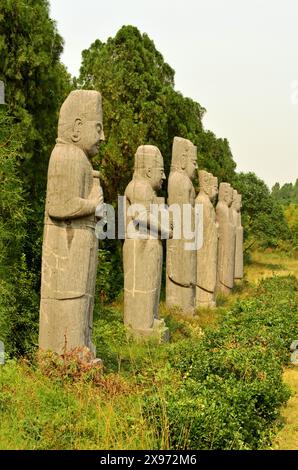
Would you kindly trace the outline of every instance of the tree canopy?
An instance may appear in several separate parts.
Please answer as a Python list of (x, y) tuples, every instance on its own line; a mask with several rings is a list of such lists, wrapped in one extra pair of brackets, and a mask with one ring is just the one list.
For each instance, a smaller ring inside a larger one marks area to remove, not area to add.
[(106, 142), (101, 148), (99, 160), (106, 197), (109, 202), (115, 201), (117, 194), (122, 194), (131, 176), (134, 156), (137, 147), (142, 144), (150, 144), (158, 146), (164, 157), (166, 172), (170, 169), (172, 141), (175, 135), (190, 139), (198, 148), (198, 158), (200, 167), (212, 171), (222, 179), (228, 180), (234, 175), (235, 165), (227, 140), (216, 138), (213, 133), (204, 131), (202, 121), (205, 110), (199, 103), (185, 97), (174, 89), (174, 71), (164, 60), (147, 34), (141, 34), (135, 26), (123, 26), (113, 38), (109, 38), (106, 43), (97, 40), (86, 50), (82, 54), (82, 64), (77, 84), (81, 87), (100, 90), (103, 94), (104, 122)]
[(290, 183), (286, 183), (282, 186), (281, 187), (279, 183), (276, 183), (272, 188), (271, 193), (273, 198), (278, 201), (282, 204), (286, 205), (291, 203), (296, 204), (298, 204), (298, 178), (297, 178), (295, 183), (294, 184)]
[(284, 240), (289, 237), (289, 229), (282, 208), (278, 202), (273, 199), (268, 188), (262, 179), (257, 177), (253, 172), (248, 173), (242, 173), (236, 174), (233, 181), (233, 185), (242, 195), (242, 212), (245, 237), (251, 243), (257, 242), (266, 245), (273, 246), (277, 246), (280, 239)]

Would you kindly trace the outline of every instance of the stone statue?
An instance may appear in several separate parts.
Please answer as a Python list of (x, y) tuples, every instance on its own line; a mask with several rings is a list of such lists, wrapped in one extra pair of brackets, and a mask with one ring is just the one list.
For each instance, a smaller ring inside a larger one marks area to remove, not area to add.
[(184, 314), (190, 315), (194, 314), (196, 274), (196, 250), (186, 250), (185, 245), (191, 241), (185, 238), (183, 234), (183, 228), (189, 222), (182, 206), (187, 204), (191, 209), (191, 228), (194, 229), (194, 220), (195, 190), (192, 182), (197, 168), (197, 150), (191, 141), (179, 137), (175, 137), (173, 142), (172, 157), (172, 161), (168, 184), (168, 205), (176, 204), (180, 207), (182, 218), (180, 239), (168, 239), (167, 244), (166, 288), (166, 302), (168, 306), (176, 306), (182, 309)]
[(234, 279), (243, 279), (243, 228), (241, 224), (241, 216), (242, 198), (240, 194), (235, 190), (233, 192), (233, 200), (232, 204), (233, 216), (233, 222), (235, 226), (236, 230), (235, 261), (235, 266)]
[(216, 221), (216, 216), (214, 207), (211, 201), (215, 199), (218, 191), (217, 187), (218, 183), (216, 178), (211, 174), (202, 170), (199, 173), (199, 181), (200, 191), (196, 199), (196, 204), (201, 204), (203, 207), (203, 246), (197, 252), (197, 267), (196, 290), (196, 307), (216, 307), (215, 296), (217, 269), (218, 232), (218, 225)]
[(0, 81), (0, 105), (5, 105), (5, 86), (3, 81)]
[(123, 248), (124, 282), (124, 322), (132, 334), (137, 337), (155, 336), (162, 340), (167, 340), (168, 331), (163, 320), (158, 320), (158, 310), (161, 284), (163, 251), (162, 246), (161, 236), (166, 237), (170, 235), (170, 227), (162, 224), (158, 217), (153, 213), (151, 204), (164, 204), (164, 198), (158, 198), (156, 192), (160, 190), (165, 179), (163, 158), (158, 148), (151, 145), (143, 145), (138, 148), (136, 153), (133, 179), (128, 185), (125, 191), (126, 215), (126, 236)]
[(227, 183), (221, 183), (219, 187), (219, 200), (216, 209), (216, 218), (219, 228), (218, 253), (217, 287), (217, 291), (225, 294), (229, 294), (234, 285), (235, 248), (235, 227), (233, 221), (231, 206), (233, 199), (233, 188)]
[(99, 91), (77, 90), (71, 92), (61, 107), (58, 126), (58, 137), (49, 161), (47, 191), (45, 211), (43, 248), (42, 253), (42, 267), (39, 345), (41, 349), (54, 351), (59, 354), (78, 348), (88, 349), (95, 358), (95, 348), (91, 341), (98, 241), (95, 236), (96, 208), (103, 203), (103, 195), (99, 179), (99, 173), (93, 169), (89, 159), (98, 152), (100, 141), (104, 139), (102, 120), (102, 101)]

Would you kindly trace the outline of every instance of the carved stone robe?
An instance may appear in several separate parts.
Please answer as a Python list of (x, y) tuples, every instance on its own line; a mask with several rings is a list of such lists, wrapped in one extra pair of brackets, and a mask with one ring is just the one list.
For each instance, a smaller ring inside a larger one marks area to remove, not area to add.
[(55, 351), (60, 354), (68, 350), (79, 347), (87, 347), (95, 354), (95, 349), (91, 341), (95, 284), (96, 276), (98, 240), (95, 236), (95, 227), (96, 223), (94, 199), (99, 196), (103, 200), (102, 191), (99, 181), (99, 173), (94, 171), (85, 153), (79, 147), (58, 140), (49, 161), (42, 256), (42, 267), (39, 344), (42, 349)]
[(205, 192), (201, 191), (196, 199), (196, 204), (202, 204), (203, 208), (203, 245), (197, 252), (197, 263), (196, 296), (196, 306), (215, 307), (215, 294), (217, 274), (218, 237), (218, 224), (217, 226), (215, 211), (209, 197)]
[[(159, 324), (158, 315), (158, 308), (160, 295), (163, 251), (161, 239), (150, 237), (149, 232), (149, 224), (151, 220), (151, 226), (158, 235), (159, 230), (158, 223), (150, 214), (150, 204), (155, 204), (160, 203), (160, 198), (157, 197), (155, 192), (147, 180), (141, 176), (135, 175), (133, 179), (128, 185), (125, 191), (126, 205), (126, 211), (133, 204), (139, 204), (143, 206), (144, 212), (137, 212), (131, 216), (126, 216), (127, 228), (126, 237), (123, 248), (124, 284), (124, 322), (126, 326), (134, 332), (144, 336), (150, 335)], [(128, 230), (129, 226), (135, 226), (135, 232), (131, 235)], [(140, 228), (142, 225), (148, 229), (147, 233), (143, 234)]]
[(235, 255), (235, 228), (232, 217), (232, 210), (223, 201), (219, 201), (216, 208), (216, 217), (219, 228), (218, 251), (217, 287), (219, 292), (225, 293), (229, 293), (234, 285)]
[(241, 222), (241, 213), (233, 209), (233, 219), (235, 227), (236, 232), (235, 249), (235, 265), (234, 278), (237, 279), (242, 279), (243, 277), (243, 228)]
[[(195, 250), (185, 250), (185, 244), (192, 242), (183, 237), (183, 227), (186, 221), (182, 216), (181, 231), (181, 239), (171, 239), (167, 240), (166, 286), (166, 302), (168, 306), (178, 306), (186, 313), (193, 313), (195, 294), (196, 266), (196, 254)], [(191, 179), (181, 170), (172, 170), (169, 177), (168, 186), (168, 205), (175, 204), (179, 205), (181, 210), (181, 216), (183, 213), (183, 203), (192, 205), (190, 229), (194, 230), (194, 214), (195, 192)]]

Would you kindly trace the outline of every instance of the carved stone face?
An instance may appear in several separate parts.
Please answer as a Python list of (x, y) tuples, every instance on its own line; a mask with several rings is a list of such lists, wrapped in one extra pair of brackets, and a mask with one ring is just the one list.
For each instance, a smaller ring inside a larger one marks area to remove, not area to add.
[(212, 198), (213, 200), (217, 197), (218, 193), (218, 178), (213, 176), (212, 175), (211, 182), (212, 180), (211, 186), (212, 184)]
[(225, 199), (227, 203), (228, 206), (231, 207), (233, 200), (233, 189), (230, 185), (226, 193), (226, 199)]
[(94, 156), (98, 153), (100, 142), (104, 139), (103, 128), (100, 113), (96, 116), (90, 116), (90, 120), (88, 119), (84, 120), (80, 119), (76, 119), (73, 132), (72, 139), (76, 145), (80, 147), (90, 158)]
[(211, 199), (213, 191), (213, 186), (212, 175), (206, 171), (204, 170), (200, 170), (198, 173), (199, 177), (199, 181), (200, 191), (204, 191), (209, 197)]
[(194, 179), (196, 171), (198, 167), (197, 163), (196, 146), (192, 145), (192, 146), (189, 150), (189, 152), (187, 158), (185, 158), (185, 166), (184, 170), (187, 175), (191, 180)]
[(219, 200), (225, 202), (229, 207), (232, 203), (233, 197), (233, 189), (230, 185), (229, 183), (220, 183), (219, 190)]
[(164, 166), (163, 159), (161, 155), (156, 155), (158, 156), (154, 159), (155, 163), (156, 164), (151, 166), (146, 169), (146, 176), (149, 181), (151, 186), (153, 190), (157, 191), (161, 189), (162, 187), (163, 182), (166, 178), (164, 171)]
[(104, 140), (102, 110), (102, 100), (99, 92), (92, 90), (73, 90), (68, 96), (62, 105), (60, 110), (58, 126), (58, 138), (65, 143), (71, 143), (82, 149), (87, 156), (91, 157), (95, 155), (98, 151), (100, 141)]
[(234, 206), (236, 211), (239, 212), (240, 212), (242, 205), (242, 198), (240, 194), (237, 194), (237, 196), (235, 198)]

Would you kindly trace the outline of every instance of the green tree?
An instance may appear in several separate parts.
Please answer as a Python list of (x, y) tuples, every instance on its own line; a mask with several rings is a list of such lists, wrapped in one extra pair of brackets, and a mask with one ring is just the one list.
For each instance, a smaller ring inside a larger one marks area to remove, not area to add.
[(298, 180), (297, 178), (295, 184), (290, 183), (286, 183), (282, 186), (281, 187), (279, 183), (277, 183), (273, 186), (271, 191), (272, 197), (284, 205), (291, 204), (291, 203), (296, 204), (298, 204)]
[(298, 204), (297, 204), (292, 203), (285, 207), (284, 211), (285, 217), (287, 221), (290, 232), (290, 235), (292, 243), (294, 250), (298, 250)]
[(258, 178), (253, 172), (248, 173), (240, 173), (235, 176), (233, 180), (233, 185), (242, 195), (242, 213), (245, 237), (248, 246), (258, 243), (264, 246), (278, 246), (278, 241), (288, 239), (289, 235), (289, 229), (281, 206), (271, 195), (269, 190), (264, 181)]
[(21, 171), (26, 199), (31, 202), (33, 210), (28, 219), (28, 230), (32, 235), (28, 240), (27, 252), (28, 260), (35, 271), (39, 269), (40, 263), (40, 249), (47, 167), (51, 149), (55, 142), (58, 112), (61, 103), (70, 89), (70, 78), (59, 59), (63, 49), (63, 41), (57, 30), (55, 23), (49, 16), (49, 4), (47, 0), (1, 0), (0, 7), (0, 78), (5, 84), (6, 100), (9, 114), (13, 115), (23, 142)]
[(109, 38), (106, 43), (96, 40), (90, 47), (82, 53), (82, 64), (77, 84), (84, 88), (93, 88), (103, 92), (104, 124), (107, 142), (102, 146), (97, 162), (100, 166), (106, 199), (110, 202), (115, 201), (118, 194), (122, 194), (132, 174), (134, 155), (138, 145), (145, 144), (158, 145), (164, 157), (166, 172), (170, 169), (172, 141), (175, 135), (190, 139), (198, 146), (199, 160), (200, 167), (215, 171), (221, 179), (230, 179), (234, 174), (235, 165), (227, 140), (218, 139), (210, 132), (205, 132), (201, 122), (205, 111), (201, 105), (174, 90), (174, 71), (164, 60), (147, 34), (141, 34), (134, 26), (123, 26), (113, 38)]
[(38, 296), (34, 290), (37, 280), (36, 275), (28, 270), (24, 248), (27, 236), (26, 229), (30, 211), (30, 207), (26, 201), (22, 178), (20, 172), (22, 141), (19, 136), (19, 126), (15, 124), (13, 118), (9, 117), (5, 110), (0, 109), (0, 186), (1, 190), (0, 199), (0, 338), (5, 344), (6, 351), (12, 354), (22, 354), (29, 351), (36, 340), (38, 311)]

